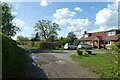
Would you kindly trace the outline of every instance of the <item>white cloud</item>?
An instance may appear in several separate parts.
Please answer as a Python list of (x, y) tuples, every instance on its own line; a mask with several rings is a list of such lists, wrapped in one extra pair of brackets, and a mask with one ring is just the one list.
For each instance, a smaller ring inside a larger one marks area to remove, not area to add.
[(74, 10), (82, 12), (83, 10), (79, 7), (75, 7)]
[(75, 16), (77, 14), (75, 12), (71, 12), (68, 8), (60, 8), (62, 9), (57, 9), (55, 13), (53, 15), (54, 18), (59, 19), (71, 18)]
[(25, 26), (24, 29), (29, 29), (31, 27)]
[(53, 15), (53, 17), (56, 19), (52, 21), (55, 22), (60, 25), (62, 26), (66, 26), (68, 30), (68, 31), (72, 31), (76, 33), (80, 33), (79, 34), (83, 33), (83, 30), (88, 30), (88, 27), (92, 26), (93, 23), (91, 22), (87, 19), (83, 19), (77, 18), (78, 19), (74, 18), (76, 14), (76, 13), (71, 11), (67, 8), (64, 8), (60, 9), (56, 10), (56, 11)]
[(19, 5), (20, 4), (16, 4), (17, 8)]
[[(55, 22), (60, 25), (68, 28), (69, 31), (72, 31), (76, 33), (77, 34), (79, 34), (79, 36), (83, 36), (82, 35), (84, 31), (92, 32), (103, 31), (113, 29), (117, 29), (118, 27), (118, 3), (114, 2), (115, 3), (110, 4), (109, 3), (107, 7), (102, 9), (99, 11), (98, 12), (96, 15), (95, 22), (92, 22), (88, 20), (90, 19), (86, 19), (82, 18), (84, 19), (79, 18), (75, 18), (76, 13), (71, 11), (67, 8), (57, 9), (55, 13), (54, 12), (53, 17), (56, 18), (52, 21)], [(91, 7), (91, 9), (96, 9), (93, 7)], [(75, 9), (78, 10), (80, 9)]]
[(40, 5), (45, 7), (45, 6), (49, 5), (48, 4), (47, 0), (42, 0), (40, 3)]
[(23, 21), (19, 19), (15, 19), (12, 21), (14, 25), (20, 28), (29, 29), (29, 27), (25, 25), (27, 24)]
[(12, 2), (14, 0), (0, 0), (0, 2)]
[(25, 22), (19, 19), (15, 19), (11, 22), (14, 22), (12, 23), (18, 27), (24, 27), (25, 23)]
[[(26, 36), (28, 37), (31, 35), (29, 34), (32, 31), (29, 26), (27, 26), (27, 24), (25, 22), (19, 19), (14, 19), (12, 22), (13, 22), (13, 25), (17, 26), (17, 27), (19, 27), (21, 31), (15, 35), (14, 37), (12, 37), (15, 40), (16, 40), (18, 35), (23, 35), (23, 36), (25, 35)], [(26, 34), (26, 35), (25, 35)]]
[(101, 30), (106, 30), (116, 28), (118, 28), (118, 7), (116, 6), (119, 6), (115, 3), (111, 3), (113, 4), (108, 4), (107, 8), (104, 8), (101, 10), (96, 14), (96, 18), (95, 25), (99, 27), (98, 29)]
[(14, 15), (17, 15), (17, 12), (15, 11), (10, 12)]

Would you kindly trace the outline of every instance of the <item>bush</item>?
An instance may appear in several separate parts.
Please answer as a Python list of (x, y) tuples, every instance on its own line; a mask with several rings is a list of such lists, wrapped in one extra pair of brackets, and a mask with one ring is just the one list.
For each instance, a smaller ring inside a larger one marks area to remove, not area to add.
[(79, 42), (78, 38), (77, 40), (76, 38), (73, 42), (74, 45), (78, 46)]
[[(2, 64), (2, 75), (3, 75), (3, 77), (7, 77), (11, 75), (12, 69), (14, 63), (14, 59), (16, 55), (16, 49), (17, 49), (17, 45), (16, 45), (16, 42), (12, 40), (10, 37), (8, 37), (2, 34), (2, 33), (0, 33), (0, 37), (2, 37), (2, 62), (3, 64)], [(7, 74), (7, 75), (6, 74)], [(5, 76), (6, 75), (6, 76)]]
[(113, 60), (112, 58), (114, 64), (114, 68), (113, 71), (114, 69), (115, 76), (111, 76), (114, 78), (120, 78), (120, 63), (119, 65), (120, 58), (119, 60), (120, 56), (120, 42), (116, 42), (113, 46), (111, 46), (112, 49), (111, 56), (113, 56)]
[(79, 49), (77, 49), (77, 51), (78, 55), (82, 55), (83, 53), (84, 52)]
[(88, 54), (92, 54), (92, 51), (86, 50), (86, 51)]
[(28, 71), (29, 67), (28, 63), (29, 65), (28, 61), (28, 57), (25, 53), (25, 51), (17, 46), (16, 42), (9, 37), (6, 36), (1, 33), (0, 34), (0, 38), (2, 38), (2, 45), (1, 43), (2, 47), (2, 78), (6, 78), (21, 77), (27, 77), (28, 75)]
[(40, 48), (41, 47), (41, 43), (37, 41), (35, 42), (34, 43), (34, 47), (36, 48)]
[[(57, 45), (59, 48), (60, 44), (61, 43), (55, 42), (47, 42), (33, 41), (17, 41), (17, 44), (21, 45), (25, 45), (33, 48), (34, 47), (40, 49), (56, 49)], [(62, 47), (61, 48), (62, 50)]]

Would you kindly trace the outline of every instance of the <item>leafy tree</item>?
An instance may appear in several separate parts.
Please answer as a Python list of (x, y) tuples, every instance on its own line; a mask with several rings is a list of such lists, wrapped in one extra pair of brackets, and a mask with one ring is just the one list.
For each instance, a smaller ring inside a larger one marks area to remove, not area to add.
[(52, 35), (58, 35), (57, 33), (57, 29), (59, 32), (60, 29), (58, 24), (54, 23), (50, 22), (52, 21), (46, 20), (40, 20), (42, 21), (39, 20), (34, 27), (36, 31), (40, 33), (40, 35), (43, 39), (44, 40), (48, 38)]
[(15, 36), (15, 35), (19, 30), (20, 32), (20, 29), (14, 25), (13, 26), (12, 20), (16, 17), (11, 14), (12, 7), (10, 6), (6, 3), (0, 3), (0, 6), (2, 10), (2, 24), (0, 26), (2, 29), (2, 33), (4, 33), (6, 35), (12, 37), (10, 36)]
[(58, 39), (57, 38), (55, 35), (51, 35), (50, 37), (45, 40), (49, 42), (53, 42)]
[(79, 43), (78, 39), (75, 39), (73, 42), (73, 44), (77, 46)]
[(65, 45), (65, 43), (70, 43), (70, 39), (68, 38), (63, 38), (59, 40), (59, 44), (60, 43), (63, 45)]
[(17, 40), (22, 41), (28, 41), (29, 40), (28, 37), (26, 37), (19, 35), (21, 36), (17, 36)]
[(76, 35), (72, 32), (69, 32), (67, 36), (67, 38), (69, 38), (71, 42), (72, 44), (75, 39), (76, 39)]
[(37, 41), (41, 40), (40, 39), (38, 31), (35, 35), (35, 40)]

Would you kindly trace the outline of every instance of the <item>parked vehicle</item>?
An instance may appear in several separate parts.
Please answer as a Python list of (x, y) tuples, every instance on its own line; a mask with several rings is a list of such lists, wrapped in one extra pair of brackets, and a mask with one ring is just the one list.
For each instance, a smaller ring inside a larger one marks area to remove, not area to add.
[(64, 49), (76, 49), (78, 47), (74, 45), (69, 43), (67, 43), (64, 45)]
[(77, 48), (79, 49), (84, 48), (91, 49), (93, 47), (91, 45), (85, 44), (79, 44)]

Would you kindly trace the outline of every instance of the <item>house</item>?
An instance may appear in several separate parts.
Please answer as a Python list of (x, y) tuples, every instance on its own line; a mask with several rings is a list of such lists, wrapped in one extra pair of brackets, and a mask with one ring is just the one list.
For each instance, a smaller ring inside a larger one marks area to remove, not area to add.
[(80, 43), (87, 43), (85, 44), (92, 45), (94, 47), (101, 48), (101, 47), (105, 48), (106, 46), (110, 46), (116, 42), (116, 41), (120, 41), (120, 29), (111, 29), (113, 30), (99, 32), (89, 33), (88, 33), (85, 31), (83, 35), (80, 39)]

